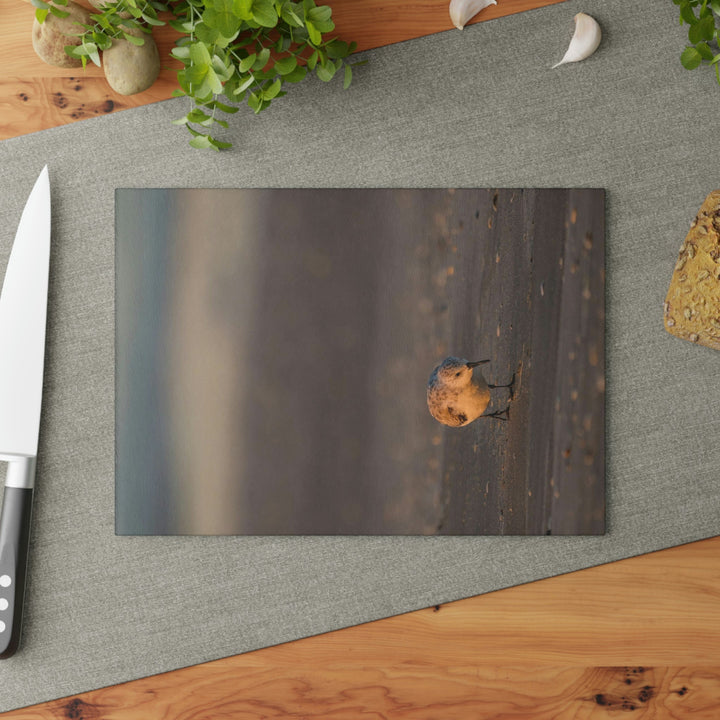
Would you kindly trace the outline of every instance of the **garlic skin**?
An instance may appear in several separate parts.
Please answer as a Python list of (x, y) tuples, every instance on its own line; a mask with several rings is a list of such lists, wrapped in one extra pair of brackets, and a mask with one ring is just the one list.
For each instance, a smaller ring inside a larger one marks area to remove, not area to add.
[(486, 7), (490, 5), (497, 4), (497, 0), (451, 0), (449, 8), (450, 19), (455, 27), (461, 30), (468, 21)]
[(601, 30), (599, 25), (593, 17), (584, 13), (579, 13), (574, 17), (575, 23), (575, 31), (568, 48), (562, 60), (553, 66), (552, 69), (564, 64), (572, 62), (577, 62), (585, 59), (595, 52), (601, 41)]

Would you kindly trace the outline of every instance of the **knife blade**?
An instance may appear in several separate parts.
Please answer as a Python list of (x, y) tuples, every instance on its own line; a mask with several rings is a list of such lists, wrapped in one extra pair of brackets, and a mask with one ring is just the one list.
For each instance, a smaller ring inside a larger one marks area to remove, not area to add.
[(0, 299), (0, 460), (8, 462), (0, 521), (0, 658), (8, 658), (16, 652), (20, 643), (32, 507), (41, 410), (44, 365), (51, 220), (49, 174), (46, 165), (36, 181), (23, 210), (7, 266)]

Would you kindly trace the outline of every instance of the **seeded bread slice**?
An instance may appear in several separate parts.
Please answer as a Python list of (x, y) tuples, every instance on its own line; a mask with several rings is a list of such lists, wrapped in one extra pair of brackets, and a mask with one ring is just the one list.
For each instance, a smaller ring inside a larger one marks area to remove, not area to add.
[(720, 189), (709, 194), (692, 223), (690, 230), (681, 246), (664, 306), (664, 321), (666, 330), (677, 337), (720, 350)]

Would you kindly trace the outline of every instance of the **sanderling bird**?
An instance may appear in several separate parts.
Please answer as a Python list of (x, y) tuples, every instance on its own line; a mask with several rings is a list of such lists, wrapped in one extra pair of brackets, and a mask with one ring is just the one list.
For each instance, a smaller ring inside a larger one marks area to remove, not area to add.
[[(486, 382), (480, 370), (475, 373), (475, 368), (490, 361), (484, 360), (473, 362), (455, 357), (448, 357), (434, 369), (429, 379), (427, 389), (427, 403), (431, 414), (440, 423), (453, 427), (462, 427), (482, 416), (490, 402), (490, 390), (497, 388), (512, 388), (512, 382), (508, 385), (494, 385)], [(489, 413), (483, 417), (492, 417), (503, 420), (507, 420), (507, 407), (505, 410)]]

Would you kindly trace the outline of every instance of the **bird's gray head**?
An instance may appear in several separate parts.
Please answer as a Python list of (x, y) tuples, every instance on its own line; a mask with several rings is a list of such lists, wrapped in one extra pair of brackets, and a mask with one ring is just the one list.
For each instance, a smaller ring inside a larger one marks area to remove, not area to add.
[(461, 388), (468, 384), (472, 378), (473, 368), (481, 363), (473, 362), (469, 362), (464, 359), (453, 357), (447, 357), (443, 362), (434, 369), (430, 377), (429, 384), (430, 387)]

